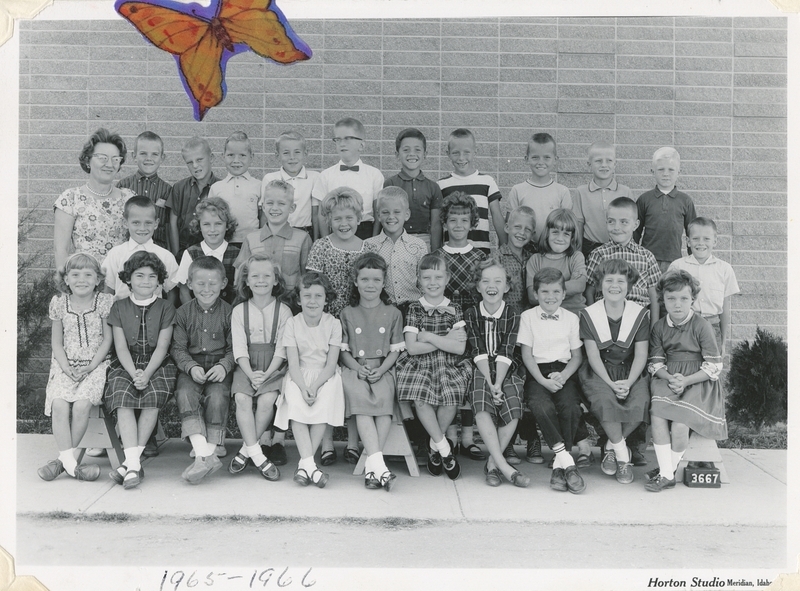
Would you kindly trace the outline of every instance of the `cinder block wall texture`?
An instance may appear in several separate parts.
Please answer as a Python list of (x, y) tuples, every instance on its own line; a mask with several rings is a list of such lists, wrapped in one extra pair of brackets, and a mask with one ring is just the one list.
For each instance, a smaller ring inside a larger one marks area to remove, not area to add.
[[(149, 129), (165, 138), (167, 155), (161, 176), (172, 183), (188, 175), (180, 155), (181, 144), (191, 135), (208, 137), (217, 155), (215, 172), (225, 175), (220, 155), (225, 136), (240, 128), (250, 136), (256, 153), (251, 170), (257, 177), (278, 167), (273, 140), (282, 130), (297, 129), (309, 139), (310, 167), (320, 169), (336, 162), (331, 125), (342, 116), (355, 116), (365, 123), (368, 141), (364, 160), (390, 175), (397, 172), (393, 139), (404, 126), (419, 126), (430, 140), (425, 171), (434, 179), (450, 170), (444, 150), (448, 132), (457, 127), (471, 127), (478, 139), (479, 169), (495, 177), (503, 193), (526, 178), (525, 141), (534, 131), (549, 131), (558, 141), (558, 181), (572, 188), (589, 181), (585, 156), (589, 143), (601, 139), (617, 144), (618, 178), (638, 194), (653, 187), (649, 161), (656, 147), (674, 145), (683, 156), (679, 187), (691, 195), (700, 214), (714, 218), (720, 227), (718, 254), (734, 266), (743, 293), (733, 299), (733, 340), (753, 337), (757, 324), (785, 337), (787, 320), (787, 166), (786, 21), (782, 18), (515, 18), (468, 20), (292, 20), (293, 27), (315, 52), (310, 61), (282, 67), (248, 53), (229, 60), (227, 72), (228, 97), (199, 123), (194, 121), (172, 57), (150, 45), (125, 21), (21, 21), (19, 215), (38, 215), (35, 230), (21, 246), (21, 255), (52, 250), (52, 205), (59, 192), (86, 181), (76, 157), (88, 135), (102, 125), (123, 135), (132, 149), (135, 135)], [(128, 162), (120, 174), (131, 174), (135, 167)]]

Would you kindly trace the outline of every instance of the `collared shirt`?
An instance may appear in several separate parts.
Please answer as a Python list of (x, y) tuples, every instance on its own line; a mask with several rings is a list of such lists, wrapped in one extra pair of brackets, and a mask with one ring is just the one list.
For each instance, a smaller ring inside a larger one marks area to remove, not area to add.
[(478, 208), (479, 220), (477, 228), (470, 230), (468, 237), (475, 247), (481, 250), (488, 255), (491, 249), (489, 220), (490, 204), (500, 200), (502, 196), (493, 177), (476, 171), (470, 175), (466, 176), (455, 175), (451, 173), (439, 180), (438, 184), (441, 189), (443, 198), (454, 192), (459, 191), (466, 193), (473, 197)]
[(498, 253), (506, 272), (511, 278), (511, 286), (504, 299), (507, 303), (515, 305), (522, 309), (527, 308), (527, 294), (526, 290), (527, 282), (527, 273), (526, 268), (528, 261), (532, 255), (536, 253), (536, 249), (533, 243), (529, 243), (522, 248), (522, 257), (517, 257), (513, 252), (509, 244), (501, 245), (498, 249)]
[[(449, 298), (444, 297), (440, 303), (435, 305), (432, 304), (423, 296), (416, 301), (422, 306), (424, 313), (430, 313), (431, 310), (437, 310), (450, 308), (449, 312), (456, 318), (461, 318), (460, 320), (456, 320), (451, 328), (460, 328), (465, 327), (465, 322), (463, 319), (462, 309), (454, 303)], [(406, 320), (407, 324), (404, 328), (404, 332), (419, 333), (420, 328), (409, 323), (408, 317)]]
[(228, 373), (234, 370), (235, 364), (233, 356), (231, 326), (231, 306), (219, 298), (209, 309), (204, 309), (195, 298), (179, 308), (175, 317), (175, 326), (170, 353), (177, 367), (181, 372), (188, 373), (194, 367), (199, 365), (191, 356), (196, 355), (225, 355), (218, 363)]
[(475, 363), (488, 359), (511, 366), (510, 373), (516, 366), (516, 358), (515, 351), (519, 327), (520, 315), (518, 309), (502, 300), (501, 305), (495, 313), (491, 314), (486, 310), (483, 302), (465, 311), (465, 319), (468, 336), (469, 352), (473, 357)]
[[(120, 280), (118, 274), (123, 268), (125, 263), (135, 251), (143, 251), (155, 254), (164, 264), (167, 271), (167, 278), (163, 286), (163, 291), (169, 291), (177, 284), (175, 279), (179, 268), (171, 252), (155, 244), (152, 239), (143, 244), (136, 243), (132, 238), (128, 241), (111, 249), (100, 267), (105, 275), (106, 286), (114, 290), (115, 298), (119, 300), (129, 297), (131, 292), (128, 286)], [(155, 293), (159, 295), (162, 293), (162, 286), (159, 286)]]
[(583, 227), (583, 238), (601, 244), (610, 241), (606, 222), (608, 206), (610, 202), (619, 197), (633, 198), (629, 187), (618, 183), (613, 177), (611, 183), (606, 187), (599, 187), (592, 178), (588, 185), (579, 186), (572, 204), (572, 210), (579, 222)]
[(463, 247), (455, 248), (446, 244), (436, 251), (446, 260), (450, 277), (445, 290), (445, 295), (461, 306), (464, 310), (480, 301), (480, 297), (475, 289), (473, 276), (475, 266), (487, 256), (484, 252), (470, 243)]
[(594, 250), (590, 255), (586, 266), (587, 284), (595, 286), (594, 274), (598, 266), (602, 261), (610, 259), (622, 259), (632, 265), (640, 274), (639, 280), (629, 288), (626, 299), (633, 301), (645, 307), (651, 306), (648, 289), (656, 285), (661, 276), (661, 272), (655, 257), (651, 252), (637, 244), (630, 239), (626, 245), (622, 246), (612, 241), (607, 242)]
[(253, 254), (265, 254), (279, 264), (288, 290), (294, 289), (301, 274), (305, 272), (306, 265), (312, 244), (311, 238), (305, 231), (291, 227), (287, 222), (274, 234), (268, 223), (258, 231), (248, 234), (242, 245), (241, 251), (234, 264), (237, 271), (237, 280), (239, 269), (249, 258)]
[(537, 242), (545, 230), (546, 220), (551, 211), (562, 208), (572, 209), (572, 198), (568, 188), (554, 181), (545, 186), (536, 186), (527, 181), (513, 186), (508, 195), (508, 207), (510, 212), (520, 206), (527, 206), (534, 211), (536, 220), (535, 233), (533, 240)]
[(320, 173), (316, 171), (308, 171), (304, 165), (296, 176), (291, 176), (282, 168), (274, 172), (268, 173), (263, 177), (261, 187), (261, 196), (263, 201), (264, 191), (268, 183), (273, 180), (282, 180), (290, 184), (294, 189), (294, 197), (295, 211), (289, 215), (288, 222), (294, 228), (305, 228), (312, 225), (312, 190), (315, 182)]
[(529, 310), (523, 312), (520, 319), (520, 326), (517, 340), (518, 344), (531, 347), (534, 359), (537, 364), (559, 362), (567, 363), (571, 358), (571, 351), (580, 348), (582, 344), (579, 335), (579, 319), (577, 315), (563, 308), (558, 308), (554, 315), (558, 316), (558, 320), (548, 319), (542, 319), (543, 310), (539, 305)]
[(156, 174), (147, 177), (137, 170), (134, 174), (119, 180), (118, 187), (132, 189), (137, 195), (146, 196), (155, 204), (157, 213), (158, 225), (153, 235), (153, 241), (158, 245), (164, 248), (168, 248), (168, 239), (169, 215), (168, 202), (171, 198), (173, 187)]
[(671, 262), (681, 257), (682, 236), (685, 231), (688, 237), (688, 224), (697, 217), (693, 200), (685, 193), (678, 191), (676, 186), (666, 195), (657, 187), (640, 195), (637, 201), (637, 205), (640, 225), (634, 233), (634, 239), (653, 253), (658, 261)]
[(229, 204), (232, 216), (237, 220), (237, 227), (231, 241), (235, 243), (242, 243), (249, 233), (259, 229), (259, 205), (261, 197), (261, 182), (253, 177), (248, 171), (241, 175), (235, 176), (229, 174), (222, 180), (211, 186), (208, 197), (219, 197), (223, 199)]
[(359, 166), (358, 172), (350, 170), (342, 171), (339, 167), (344, 164), (342, 161), (322, 171), (317, 178), (312, 190), (312, 205), (319, 205), (330, 191), (340, 187), (348, 187), (354, 189), (361, 195), (363, 202), (362, 221), (374, 221), (373, 208), (373, 202), (379, 191), (383, 188), (384, 180), (383, 174), (376, 168), (365, 163), (360, 159), (352, 166)]
[(699, 281), (701, 289), (693, 305), (693, 309), (703, 316), (714, 316), (722, 314), (724, 299), (740, 292), (739, 286), (734, 272), (730, 264), (717, 258), (712, 253), (704, 263), (699, 263), (693, 254), (674, 261), (670, 266), (670, 270), (683, 270), (687, 272)]
[(208, 182), (201, 191), (198, 181), (193, 176), (180, 180), (173, 185), (171, 194), (167, 199), (166, 206), (172, 213), (176, 215), (179, 234), (179, 250), (183, 251), (190, 246), (202, 242), (202, 237), (200, 233), (192, 234), (190, 230), (190, 222), (196, 218), (196, 205), (208, 196), (211, 186), (219, 180), (212, 172)]
[[(178, 271), (174, 279), (177, 284), (186, 284), (189, 274), (189, 268), (193, 260), (194, 260), (189, 252), (184, 252), (182, 256)], [(228, 246), (228, 242), (223, 240), (220, 246), (215, 249), (211, 249), (209, 245), (203, 240), (199, 245), (202, 251), (203, 255), (216, 257), (220, 262), (224, 262), (224, 256)]]
[(384, 187), (394, 186), (402, 188), (408, 196), (411, 215), (404, 225), (406, 231), (412, 234), (431, 234), (431, 210), (441, 209), (443, 199), (441, 190), (438, 184), (424, 175), (422, 171), (415, 177), (410, 177), (402, 170), (397, 174), (385, 180)]
[(385, 287), (393, 304), (408, 302), (419, 299), (421, 293), (417, 285), (417, 266), (424, 255), (428, 253), (428, 248), (424, 241), (419, 238), (412, 236), (404, 230), (395, 243), (383, 230), (378, 236), (367, 239), (364, 243), (366, 249), (378, 253), (387, 263), (388, 270)]

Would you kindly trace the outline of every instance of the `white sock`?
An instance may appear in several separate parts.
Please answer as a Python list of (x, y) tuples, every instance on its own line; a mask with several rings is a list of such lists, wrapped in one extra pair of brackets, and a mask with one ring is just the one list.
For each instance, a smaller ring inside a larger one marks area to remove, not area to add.
[(437, 443), (438, 442), (433, 442), (433, 444), (443, 458), (446, 457), (452, 453), (451, 448), (446, 438), (444, 436), (441, 441)]
[(138, 446), (124, 449), (125, 459), (125, 465), (128, 470), (133, 470), (137, 471), (141, 469), (139, 448)]
[(373, 472), (376, 477), (378, 478), (389, 469), (386, 466), (382, 452), (377, 452), (367, 457), (365, 467), (365, 473)]
[(658, 444), (654, 443), (654, 448), (660, 471), (660, 475), (663, 477), (671, 480), (674, 476), (674, 468), (672, 464), (672, 452), (669, 444)]
[(301, 459), (298, 465), (298, 467), (306, 471), (307, 475), (312, 479), (312, 482), (317, 483), (322, 476), (322, 472), (319, 471), (317, 465), (315, 464), (313, 456), (307, 458)]
[(671, 450), (671, 454), (672, 460), (673, 470), (677, 470), (678, 465), (681, 460), (682, 459), (685, 452), (685, 450), (681, 452), (677, 452), (673, 450)]
[(77, 462), (74, 455), (74, 448), (70, 448), (70, 449), (59, 452), (58, 458), (62, 463), (63, 467), (67, 474), (73, 477), (75, 476), (75, 469), (77, 466)]
[(189, 435), (189, 439), (193, 449), (195, 453), (195, 458), (203, 457), (208, 455), (208, 443), (205, 437), (201, 434), (198, 433), (196, 434)]
[(251, 457), (249, 455), (248, 446), (244, 443), (243, 443), (238, 453), (239, 453), (245, 457), (247, 458)]
[(144, 450), (145, 446), (141, 445), (139, 446), (137, 446), (138, 454), (140, 458)]
[[(563, 451), (556, 452), (555, 457), (554, 467), (560, 467), (566, 470), (568, 468), (575, 465), (574, 459), (569, 452), (568, 453), (565, 448)], [(558, 464), (558, 466), (555, 465)]]
[(204, 455), (209, 455), (216, 454), (216, 451), (217, 445), (213, 443), (209, 442), (208, 443), (208, 454)]
[(626, 442), (625, 438), (622, 438), (620, 442), (616, 443), (610, 442), (611, 447), (615, 453), (617, 462), (627, 463), (630, 462), (630, 456)]
[(260, 466), (267, 459), (258, 443), (251, 446), (247, 446), (247, 451), (250, 457), (253, 461), (256, 466)]

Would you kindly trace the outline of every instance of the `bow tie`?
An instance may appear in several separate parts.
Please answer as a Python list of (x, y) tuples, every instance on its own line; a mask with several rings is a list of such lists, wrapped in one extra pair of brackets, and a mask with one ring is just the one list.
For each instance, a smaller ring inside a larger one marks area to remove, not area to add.
[(483, 319), (487, 322), (491, 324), (493, 324), (497, 322), (497, 318), (496, 318), (492, 316), (484, 316)]
[(447, 312), (451, 314), (455, 315), (455, 310), (453, 306), (438, 306), (432, 307), (426, 309), (428, 315), (431, 316), (436, 312), (443, 313)]
[(359, 165), (349, 166), (342, 164), (340, 166), (340, 171), (351, 171), (358, 172), (359, 170)]
[(541, 319), (544, 320), (552, 319), (553, 320), (559, 320), (559, 315), (557, 314), (553, 314), (541, 313)]

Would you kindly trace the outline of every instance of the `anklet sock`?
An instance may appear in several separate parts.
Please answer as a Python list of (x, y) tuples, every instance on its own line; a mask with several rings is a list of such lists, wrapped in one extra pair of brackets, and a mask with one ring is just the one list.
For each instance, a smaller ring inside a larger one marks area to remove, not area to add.
[(77, 466), (77, 462), (74, 455), (74, 448), (70, 448), (70, 449), (59, 452), (58, 458), (62, 463), (63, 467), (67, 474), (73, 477), (75, 476), (75, 469)]
[(628, 452), (628, 448), (624, 437), (620, 442), (616, 443), (611, 442), (610, 444), (616, 456), (616, 461), (626, 463), (630, 462), (630, 456)]
[(188, 436), (193, 449), (196, 458), (202, 457), (206, 457), (210, 455), (208, 451), (209, 445), (207, 441), (206, 437), (199, 433)]
[(565, 469), (576, 464), (574, 460), (569, 452), (566, 452), (565, 443), (561, 442), (552, 447), (555, 454), (554, 469), (559, 467)]
[(674, 470), (672, 466), (672, 452), (669, 444), (654, 444), (654, 448), (659, 467), (660, 473), (661, 476), (668, 479), (672, 479), (674, 475)]
[(447, 440), (444, 436), (441, 441), (437, 443), (436, 441), (432, 443), (439, 452), (442, 457), (446, 457), (452, 453), (450, 446)]
[(238, 453), (239, 453), (245, 457), (247, 458), (251, 457), (249, 455), (248, 446), (244, 443), (243, 443)]
[(379, 479), (381, 475), (389, 469), (386, 466), (382, 452), (377, 452), (367, 457), (365, 467), (365, 473), (373, 472)]
[(589, 456), (591, 454), (591, 450), (588, 439), (584, 439), (576, 443), (580, 454)]
[(318, 470), (318, 468), (314, 460), (313, 456), (307, 458), (301, 459), (298, 465), (298, 468), (303, 469), (311, 479), (313, 483), (317, 483), (322, 477), (322, 472)]
[(681, 452), (677, 452), (671, 449), (672, 464), (674, 472), (677, 468), (684, 455), (685, 450)]
[(251, 446), (247, 446), (247, 449), (249, 456), (253, 461), (256, 466), (260, 466), (267, 458), (263, 453), (259, 444), (257, 443)]
[(125, 465), (127, 468), (127, 470), (132, 470), (137, 471), (141, 469), (139, 450), (138, 446), (136, 447), (126, 448), (124, 449), (125, 459)]

